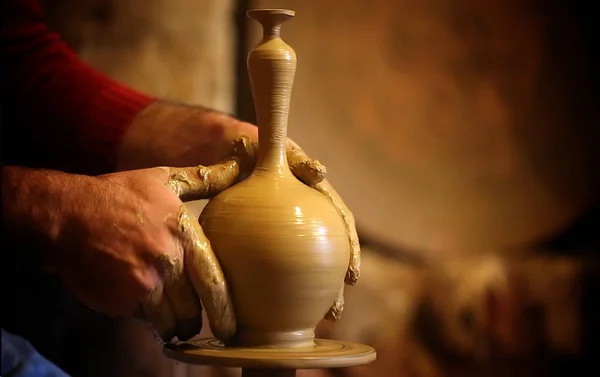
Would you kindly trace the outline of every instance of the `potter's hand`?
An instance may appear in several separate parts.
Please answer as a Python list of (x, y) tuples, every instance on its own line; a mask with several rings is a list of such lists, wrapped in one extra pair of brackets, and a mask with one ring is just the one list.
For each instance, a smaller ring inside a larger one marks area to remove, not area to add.
[[(351, 250), (347, 273), (337, 298), (326, 316), (327, 319), (336, 320), (340, 317), (343, 310), (344, 300), (343, 292), (345, 284), (353, 285), (358, 281), (360, 270), (360, 246), (353, 215), (337, 193), (325, 178), (326, 169), (319, 161), (309, 158), (301, 148), (294, 142), (288, 139), (287, 146), (287, 158), (292, 172), (299, 180), (328, 197), (342, 218), (345, 225)], [(252, 125), (248, 130), (248, 136), (239, 136), (231, 138), (226, 149), (226, 156), (234, 157), (240, 162), (241, 170), (240, 176), (245, 176), (251, 172), (255, 164), (258, 151), (258, 142), (255, 130)], [(238, 127), (243, 128), (246, 123), (241, 123)]]
[(200, 298), (204, 304), (214, 335), (227, 340), (235, 331), (235, 318), (228, 290), (220, 267), (195, 219), (189, 217), (187, 210), (178, 196), (199, 198), (211, 196), (233, 183), (238, 174), (238, 166), (235, 161), (207, 168), (155, 168), (130, 171), (94, 177), (74, 176), (66, 174), (66, 182), (49, 204), (57, 206), (59, 215), (52, 245), (58, 251), (50, 266), (61, 276), (67, 288), (85, 304), (111, 316), (139, 314), (143, 308), (143, 316), (154, 326), (162, 340), (170, 340), (174, 335), (185, 340), (199, 333), (202, 325)]

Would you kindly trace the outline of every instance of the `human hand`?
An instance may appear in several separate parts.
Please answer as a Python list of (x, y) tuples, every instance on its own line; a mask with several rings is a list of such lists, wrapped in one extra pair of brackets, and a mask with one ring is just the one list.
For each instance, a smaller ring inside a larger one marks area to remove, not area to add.
[(197, 221), (190, 217), (179, 197), (199, 199), (214, 195), (233, 183), (239, 172), (236, 160), (210, 167), (176, 168), (154, 168), (83, 178), (69, 188), (69, 194), (63, 197), (63, 219), (55, 246), (60, 252), (52, 265), (61, 276), (66, 286), (80, 301), (109, 315), (131, 315), (142, 309), (142, 316), (153, 325), (160, 339), (169, 342), (175, 335), (181, 340), (189, 339), (199, 333), (202, 325), (201, 300), (207, 313), (213, 333), (221, 340), (226, 340), (235, 333), (235, 318), (228, 289), (218, 262)]

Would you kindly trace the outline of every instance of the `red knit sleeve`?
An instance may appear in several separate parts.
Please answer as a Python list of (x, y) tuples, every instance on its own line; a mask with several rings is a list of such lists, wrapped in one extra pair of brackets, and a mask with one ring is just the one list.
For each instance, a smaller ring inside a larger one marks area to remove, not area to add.
[(51, 168), (88, 173), (108, 172), (114, 169), (116, 149), (126, 128), (136, 114), (151, 102), (153, 98), (135, 91), (107, 77), (80, 60), (57, 35), (45, 26), (41, 5), (36, 0), (2, 0), (2, 63), (3, 67), (2, 92), (2, 145), (3, 163)]

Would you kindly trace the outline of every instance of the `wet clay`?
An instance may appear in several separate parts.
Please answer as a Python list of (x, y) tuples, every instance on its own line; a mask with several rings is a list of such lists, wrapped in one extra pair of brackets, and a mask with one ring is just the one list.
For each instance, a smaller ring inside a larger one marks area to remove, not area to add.
[[(343, 215), (332, 203), (331, 198), (301, 181), (292, 173), (287, 156), (288, 144), (299, 159), (294, 160), (299, 171), (307, 175), (319, 175), (321, 169), (318, 163), (297, 155), (304, 153), (295, 145), (287, 142), (287, 120), (296, 66), (295, 51), (280, 38), (281, 24), (294, 15), (289, 11), (252, 11), (248, 14), (263, 25), (263, 39), (248, 55), (248, 67), (252, 83), (259, 129), (258, 147), (255, 166), (249, 177), (214, 197), (201, 212), (199, 221), (220, 263), (230, 288), (236, 315), (237, 327), (236, 336), (228, 343), (237, 346), (305, 346), (313, 343), (315, 326), (333, 307), (331, 318), (337, 318), (341, 309), (340, 289), (346, 275), (355, 276), (356, 266), (349, 268), (351, 245)], [(323, 185), (316, 181), (313, 186)]]
[[(360, 245), (356, 229), (354, 216), (338, 194), (325, 178), (326, 172), (326, 167), (317, 160), (309, 158), (303, 150), (293, 141), (287, 138), (286, 143), (286, 154), (288, 166), (294, 176), (306, 184), (324, 195), (329, 199), (340, 215), (345, 225), (351, 248), (349, 267), (345, 278), (345, 282), (350, 285), (354, 285), (359, 278), (360, 270)], [(232, 141), (228, 148), (228, 156), (235, 158), (240, 162), (241, 167), (240, 176), (247, 176), (255, 166), (259, 147), (258, 141), (242, 136)]]

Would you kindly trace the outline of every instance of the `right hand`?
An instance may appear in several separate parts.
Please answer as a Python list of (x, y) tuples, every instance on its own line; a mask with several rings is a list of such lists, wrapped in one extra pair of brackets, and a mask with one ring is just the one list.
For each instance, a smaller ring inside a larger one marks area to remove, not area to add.
[(200, 332), (202, 323), (200, 299), (205, 307), (213, 333), (219, 340), (226, 341), (234, 334), (236, 323), (228, 289), (219, 264), (196, 219), (190, 217), (180, 198), (197, 199), (213, 196), (233, 183), (240, 171), (236, 161), (231, 161), (209, 167), (144, 169), (78, 179), (62, 197), (62, 219), (56, 240), (57, 256), (52, 265), (61, 276), (67, 288), (84, 304), (110, 315), (134, 315), (142, 307), (143, 317), (152, 324), (162, 341), (170, 341), (175, 335), (181, 340), (187, 340)]

